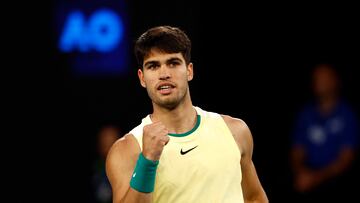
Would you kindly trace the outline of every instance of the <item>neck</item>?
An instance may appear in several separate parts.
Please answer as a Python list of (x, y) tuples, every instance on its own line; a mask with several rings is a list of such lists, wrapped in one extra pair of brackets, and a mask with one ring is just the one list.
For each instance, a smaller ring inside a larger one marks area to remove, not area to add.
[(332, 111), (335, 107), (337, 103), (337, 99), (335, 95), (330, 95), (332, 96), (324, 97), (319, 99), (319, 107), (321, 112), (326, 115), (332, 112)]
[(190, 99), (185, 99), (185, 101), (181, 103), (173, 109), (169, 109), (162, 107), (153, 104), (154, 108), (153, 114), (151, 115), (151, 119), (153, 122), (160, 121), (167, 127), (170, 133), (177, 134), (185, 133), (189, 131), (195, 126), (197, 113), (192, 104)]

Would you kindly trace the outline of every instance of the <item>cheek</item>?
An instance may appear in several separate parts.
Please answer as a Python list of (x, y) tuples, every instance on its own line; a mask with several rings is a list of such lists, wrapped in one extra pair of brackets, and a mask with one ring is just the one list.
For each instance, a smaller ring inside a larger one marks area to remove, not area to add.
[(144, 79), (143, 83), (144, 82), (146, 86), (153, 86), (151, 85), (155, 83), (155, 79), (152, 77), (148, 75), (146, 75), (145, 77), (144, 75), (143, 81)]

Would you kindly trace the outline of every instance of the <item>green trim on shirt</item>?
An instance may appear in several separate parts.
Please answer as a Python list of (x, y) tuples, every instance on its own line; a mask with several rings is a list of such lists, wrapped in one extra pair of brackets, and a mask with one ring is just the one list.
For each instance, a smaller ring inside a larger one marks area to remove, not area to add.
[(180, 137), (184, 137), (191, 134), (192, 133), (199, 127), (201, 119), (200, 115), (197, 115), (197, 120), (195, 125), (190, 131), (183, 133), (179, 134), (173, 133), (168, 133), (169, 136)]

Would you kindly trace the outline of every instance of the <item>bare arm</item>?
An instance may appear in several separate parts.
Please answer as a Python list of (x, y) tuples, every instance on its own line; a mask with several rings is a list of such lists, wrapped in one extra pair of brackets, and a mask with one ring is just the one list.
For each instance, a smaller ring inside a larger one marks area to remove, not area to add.
[[(132, 186), (136, 189), (130, 188), (130, 182), (141, 151), (140, 147), (135, 137), (131, 134), (127, 134), (113, 145), (109, 152), (106, 163), (106, 167), (107, 175), (111, 184), (113, 193), (113, 203), (152, 203), (152, 192), (153, 188), (147, 188), (142, 184), (149, 183), (149, 180), (138, 179), (140, 185)], [(159, 160), (164, 147), (169, 141), (168, 131), (164, 125), (160, 122), (155, 122), (143, 127), (142, 152), (144, 158), (153, 161), (157, 161)], [(147, 170), (147, 167), (141, 169)], [(137, 192), (139, 191), (147, 191), (145, 192)], [(139, 174), (134, 180), (139, 177)], [(150, 178), (156, 178), (154, 176)], [(150, 181), (154, 179), (150, 179)]]
[(291, 166), (295, 174), (295, 175), (302, 172), (302, 171), (307, 170), (306, 166), (305, 165), (305, 151), (302, 146), (298, 145), (294, 145), (291, 151)]
[(347, 169), (349, 168), (355, 157), (355, 153), (353, 149), (349, 148), (344, 146), (340, 151), (337, 159), (336, 160), (326, 167), (318, 171), (318, 173), (322, 174), (321, 177), (321, 178), (325, 180), (341, 174)]
[(255, 167), (252, 160), (253, 148), (253, 142), (251, 133), (248, 127), (245, 122), (239, 119), (233, 118), (229, 116), (222, 116), (230, 129), (239, 148), (241, 153), (241, 163), (240, 161), (242, 172), (242, 181), (241, 183), (243, 191), (244, 199), (246, 203), (267, 203), (268, 199), (264, 190), (257, 175)]
[(135, 167), (138, 157), (140, 153), (140, 148), (134, 136), (130, 134), (128, 134), (113, 144), (108, 154), (106, 162), (106, 171), (107, 175), (112, 187), (113, 195), (113, 203), (134, 203), (138, 202), (145, 203), (150, 203), (152, 193), (142, 193), (130, 188), (130, 183), (131, 177)]

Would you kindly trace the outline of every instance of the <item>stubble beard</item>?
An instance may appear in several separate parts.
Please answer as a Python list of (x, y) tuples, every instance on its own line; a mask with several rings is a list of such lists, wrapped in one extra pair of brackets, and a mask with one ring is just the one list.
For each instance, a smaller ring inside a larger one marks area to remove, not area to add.
[(186, 95), (188, 91), (187, 88), (185, 90), (176, 95), (170, 95), (164, 96), (168, 98), (161, 98), (156, 96), (154, 92), (154, 94), (149, 91), (148, 90), (148, 94), (152, 101), (154, 103), (158, 106), (171, 110), (174, 109), (185, 100)]

